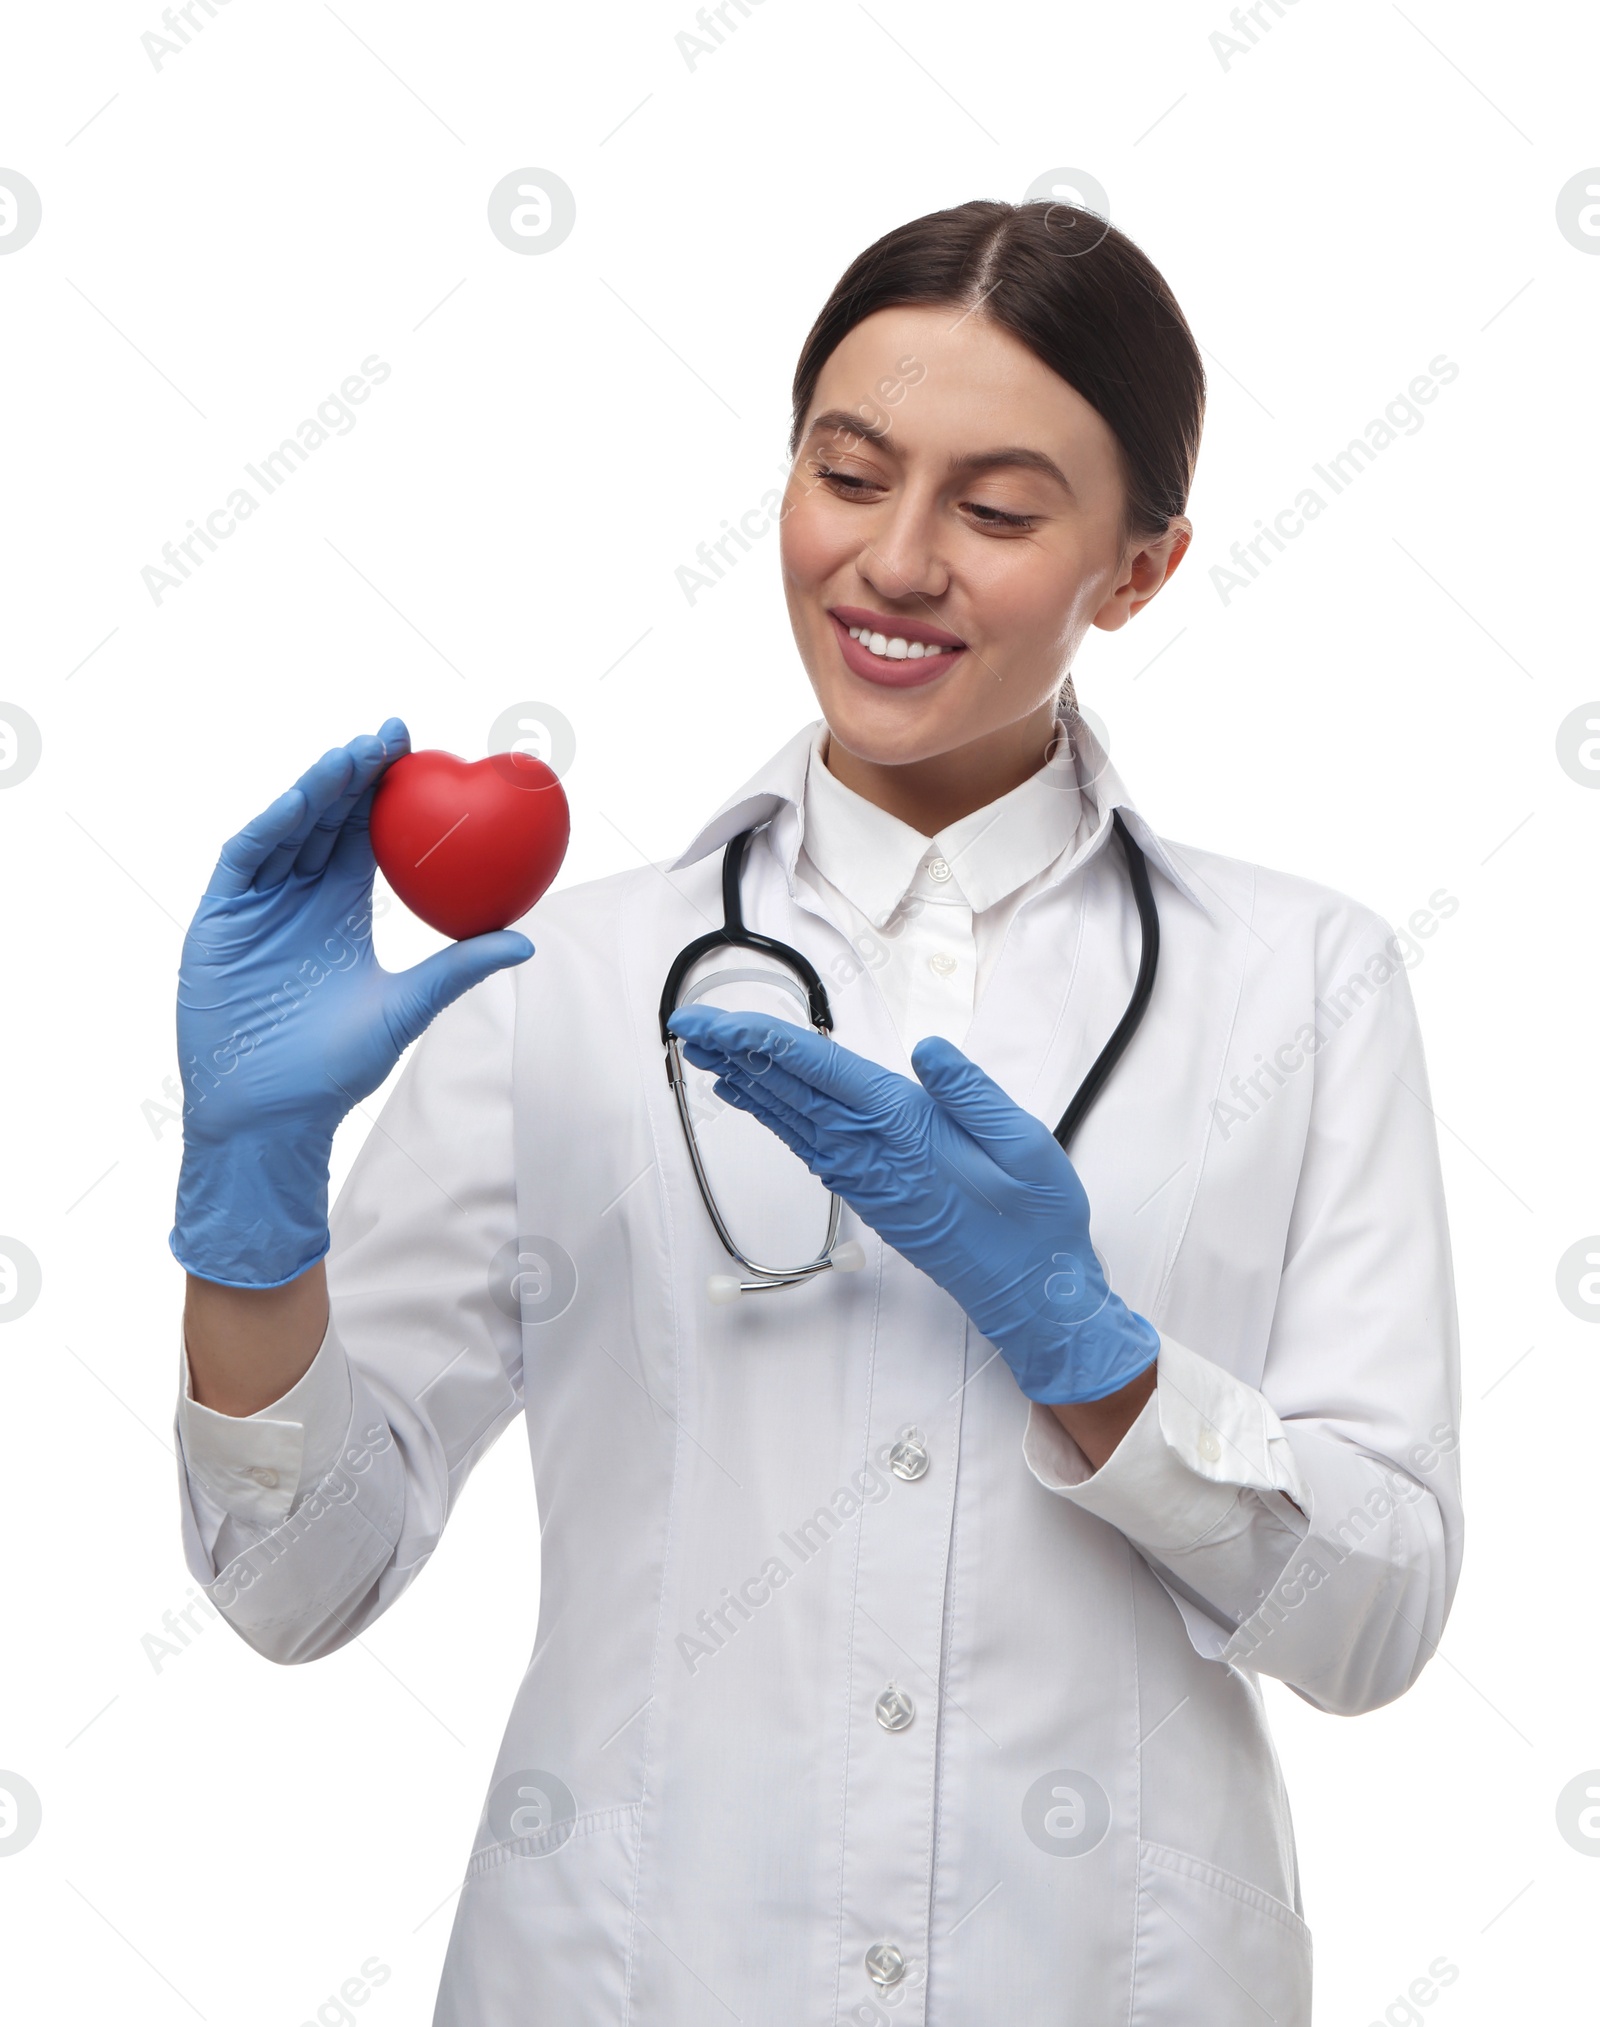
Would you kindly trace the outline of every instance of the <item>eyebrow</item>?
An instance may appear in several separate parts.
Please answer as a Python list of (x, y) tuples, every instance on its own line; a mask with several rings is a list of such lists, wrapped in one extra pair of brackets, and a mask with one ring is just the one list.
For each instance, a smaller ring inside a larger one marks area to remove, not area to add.
[[(1042, 452), (1025, 446), (1005, 446), (952, 458), (949, 468), (952, 475), (971, 474), (998, 469), (1015, 469), (1033, 471), (1053, 480), (1069, 495), (1075, 493), (1072, 485), (1055, 461)], [(830, 410), (817, 415), (807, 435), (829, 430), (855, 435), (881, 447), (889, 441), (889, 432), (843, 410)]]
[(820, 430), (831, 430), (855, 435), (880, 445), (887, 441), (888, 429), (875, 426), (847, 411), (835, 409), (820, 413), (809, 426), (808, 436)]

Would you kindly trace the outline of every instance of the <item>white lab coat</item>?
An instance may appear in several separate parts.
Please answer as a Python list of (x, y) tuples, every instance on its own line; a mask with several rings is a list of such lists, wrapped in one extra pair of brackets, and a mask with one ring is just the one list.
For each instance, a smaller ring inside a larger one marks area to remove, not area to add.
[[(1138, 919), (1108, 815), (1118, 805), (1148, 851), (1161, 919), (1161, 971), (1146, 1021), (1073, 1147), (1113, 1286), (1162, 1336), (1157, 1394), (1098, 1473), (940, 1288), (845, 1213), (867, 1270), (716, 1308), (704, 1284), (727, 1265), (696, 1192), (663, 1068), (656, 1007), (672, 956), (721, 916), (721, 843), (759, 821), (742, 883), (747, 923), (802, 949), (832, 986), (838, 1040), (909, 1075), (904, 1043), (848, 936), (795, 874), (812, 729), (798, 735), (702, 829), (681, 860), (549, 895), (528, 919), (537, 957), (469, 994), (424, 1037), (335, 1208), (330, 1336), (296, 1395), (244, 1423), (184, 1408), (184, 1530), (190, 1567), (244, 1639), (279, 1662), (314, 1659), (363, 1630), (419, 1573), (474, 1462), (523, 1407), (543, 1524), (541, 1622), (467, 1869), (435, 2020), (444, 2027), (802, 2021), (1305, 2027), (1311, 1967), (1289, 1815), (1256, 1676), (1270, 1673), (1328, 1712), (1361, 1713), (1402, 1693), (1439, 1641), (1459, 1567), (1455, 1310), (1435, 1139), (1409, 986), (1384, 922), (1325, 888), (1155, 839), (1085, 727), (1070, 765), (1086, 819), (1012, 912), (963, 1045), (1017, 1100), (1053, 1122), (1125, 1007), (1138, 957)], [(790, 1158), (748, 1120), (750, 1173), (724, 1169), (736, 1205)], [(927, 1468), (896, 1476), (891, 1446), (914, 1427)], [(342, 1455), (301, 1472), (332, 1415)]]

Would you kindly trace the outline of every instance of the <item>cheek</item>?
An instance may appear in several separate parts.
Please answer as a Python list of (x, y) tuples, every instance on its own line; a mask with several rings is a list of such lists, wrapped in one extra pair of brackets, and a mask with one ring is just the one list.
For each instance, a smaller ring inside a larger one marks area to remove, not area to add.
[(1072, 630), (1082, 587), (1078, 572), (1060, 557), (1023, 543), (990, 541), (970, 555), (963, 570), (968, 603), (989, 637), (1025, 643), (1051, 643)]
[(819, 586), (859, 551), (859, 541), (845, 523), (837, 502), (820, 489), (809, 492), (795, 484), (786, 495), (785, 514), (779, 534), (783, 570), (790, 582), (802, 588)]

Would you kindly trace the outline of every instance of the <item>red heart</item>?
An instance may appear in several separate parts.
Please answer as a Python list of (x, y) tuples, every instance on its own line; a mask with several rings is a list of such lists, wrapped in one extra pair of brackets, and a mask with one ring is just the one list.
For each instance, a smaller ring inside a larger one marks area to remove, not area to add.
[(531, 908), (548, 888), (562, 864), (571, 831), (568, 804), (558, 777), (547, 764), (523, 752), (500, 753), (470, 764), (444, 751), (428, 750), (404, 755), (386, 770), (372, 803), (370, 836), (377, 863), (394, 890), (412, 911), (440, 932), (458, 940), (508, 926)]

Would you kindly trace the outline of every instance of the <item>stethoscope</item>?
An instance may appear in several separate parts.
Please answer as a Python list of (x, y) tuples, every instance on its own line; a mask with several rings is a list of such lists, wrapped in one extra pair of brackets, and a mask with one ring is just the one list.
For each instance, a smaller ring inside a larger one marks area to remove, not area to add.
[[(752, 949), (787, 967), (794, 979), (765, 969), (724, 969), (697, 981), (688, 1004), (725, 983), (758, 982), (790, 993), (818, 1033), (830, 1034), (833, 1023), (828, 995), (819, 974), (801, 952), (782, 942), (745, 927), (739, 884), (753, 828), (734, 836), (725, 847), (722, 870), (724, 924), (686, 945), (667, 972), (658, 1015), (667, 1071), (699, 1192), (721, 1244), (744, 1274), (709, 1276), (707, 1294), (713, 1303), (733, 1302), (743, 1294), (800, 1284), (825, 1271), (854, 1272), (865, 1266), (865, 1253), (857, 1241), (838, 1241), (842, 1200), (830, 1193), (827, 1230), (820, 1253), (793, 1269), (764, 1266), (746, 1256), (736, 1243), (719, 1208), (705, 1168), (690, 1107), (681, 1041), (667, 1030), (668, 1018), (679, 1004), (683, 981), (699, 959), (720, 948)], [(1145, 856), (1117, 810), (1111, 819), (1124, 853), (1140, 923), (1141, 949), (1135, 984), (1123, 1015), (1070, 1101), (1053, 1134), (1066, 1151), (1137, 1030), (1152, 996), (1159, 953), (1159, 920)]]

